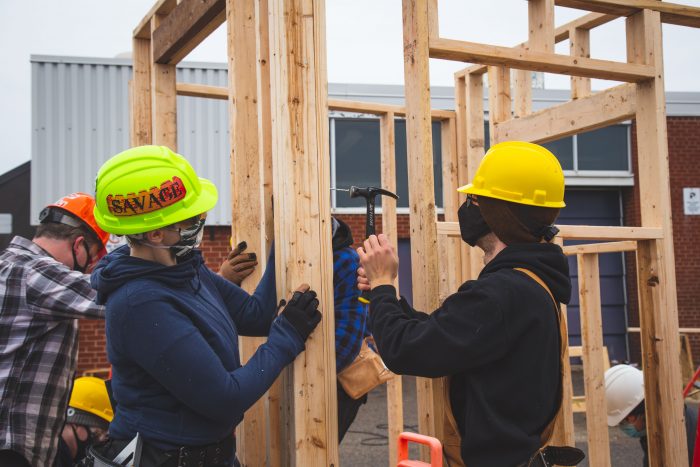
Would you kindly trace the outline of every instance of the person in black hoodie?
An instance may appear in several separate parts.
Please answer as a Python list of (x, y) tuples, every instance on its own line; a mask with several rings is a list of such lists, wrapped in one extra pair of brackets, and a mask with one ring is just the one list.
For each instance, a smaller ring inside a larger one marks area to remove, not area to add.
[(550, 242), (558, 230), (552, 225), (564, 203), (564, 176), (557, 158), (543, 147), (531, 143), (509, 142), (493, 146), (482, 160), (472, 183), (458, 190), (469, 196), (457, 212), (463, 241), (483, 249), (485, 266), (477, 280), (468, 280), (431, 315), (412, 309), (404, 299), (398, 299), (393, 284), (398, 268), (398, 258), (394, 248), (383, 235), (370, 237), (358, 251), (362, 266), (358, 271), (358, 288), (371, 291), (369, 326), (384, 362), (394, 373), (428, 377), (449, 377), (447, 419), (454, 419), (462, 443), (458, 454), (448, 457), (451, 466), (466, 464), (470, 467), (549, 466), (540, 452), (561, 404), (561, 333), (558, 304), (568, 302), (571, 294), (568, 263), (560, 247)]

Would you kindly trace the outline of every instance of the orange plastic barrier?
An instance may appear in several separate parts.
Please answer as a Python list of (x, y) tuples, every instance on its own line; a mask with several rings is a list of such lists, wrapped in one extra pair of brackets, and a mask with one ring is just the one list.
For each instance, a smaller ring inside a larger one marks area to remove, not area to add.
[[(397, 467), (443, 467), (443, 457), (442, 446), (439, 440), (435, 438), (410, 432), (403, 432), (399, 435), (398, 442), (398, 462)], [(429, 446), (430, 450), (430, 464), (420, 461), (408, 459), (409, 454), (408, 443), (411, 442)]]

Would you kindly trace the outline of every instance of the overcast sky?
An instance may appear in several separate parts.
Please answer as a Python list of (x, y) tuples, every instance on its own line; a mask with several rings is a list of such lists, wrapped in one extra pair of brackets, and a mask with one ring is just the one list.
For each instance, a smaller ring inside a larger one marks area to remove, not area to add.
[[(0, 103), (0, 139), (4, 142), (0, 160), (0, 174), (28, 160), (31, 154), (31, 97), (30, 55), (52, 55), (98, 57), (112, 57), (130, 51), (132, 31), (154, 2), (145, 0), (0, 0)], [(327, 26), (328, 78), (329, 82), (403, 84), (401, 16), (401, 0), (326, 0)], [(522, 0), (440, 0), (440, 33), (442, 37), (511, 46), (527, 39), (527, 2)], [(700, 30), (664, 24), (664, 53), (667, 90), (700, 92)], [(624, 21), (619, 20), (596, 29), (592, 35), (591, 53), (594, 58), (625, 61)], [(223, 26), (188, 56), (186, 60), (226, 62), (225, 31)], [(431, 81), (433, 85), (453, 85), (453, 71), (463, 68), (464, 64), (431, 60)], [(555, 22), (559, 25), (585, 13), (580, 11), (556, 7)], [(555, 89), (568, 88), (569, 77), (545, 75), (545, 87)], [(557, 45), (557, 53), (568, 53), (568, 41)], [(681, 3), (700, 7), (700, 0), (677, 0)], [(610, 83), (594, 81), (593, 88), (607, 87)]]

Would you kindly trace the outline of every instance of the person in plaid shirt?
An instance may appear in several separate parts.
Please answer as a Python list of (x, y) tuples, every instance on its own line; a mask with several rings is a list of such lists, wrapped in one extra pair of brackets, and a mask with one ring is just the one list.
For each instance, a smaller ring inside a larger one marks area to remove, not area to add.
[(96, 225), (93, 215), (94, 199), (85, 193), (74, 193), (48, 206), (40, 214), (40, 225), (32, 241), (17, 235), (0, 255), (0, 403), (0, 465), (7, 467), (21, 466), (50, 467), (54, 464), (59, 437), (64, 424), (71, 385), (74, 375), (77, 353), (78, 318), (104, 319), (104, 308), (92, 302), (96, 295), (89, 282), (89, 276), (85, 275), (106, 252), (105, 245), (110, 236)]
[[(359, 301), (360, 293), (356, 286), (356, 276), (359, 265), (359, 257), (356, 251), (352, 248), (353, 238), (349, 226), (339, 219), (332, 218), (333, 273), (336, 359), (336, 371), (339, 372), (353, 361), (360, 351), (363, 339), (368, 334), (366, 329), (367, 313), (367, 307)], [(338, 411), (338, 440), (341, 441), (355, 418), (360, 408), (367, 400), (367, 394), (354, 401), (345, 391), (339, 383), (337, 389)]]

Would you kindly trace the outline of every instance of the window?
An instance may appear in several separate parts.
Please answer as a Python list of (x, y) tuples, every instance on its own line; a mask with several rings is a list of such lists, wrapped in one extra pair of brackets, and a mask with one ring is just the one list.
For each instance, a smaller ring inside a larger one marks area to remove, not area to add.
[[(380, 128), (378, 119), (358, 118), (331, 118), (331, 132), (332, 186), (339, 188), (347, 188), (351, 186), (381, 186)], [(404, 119), (395, 119), (395, 148), (398, 204), (398, 208), (409, 208), (406, 138), (406, 125)], [(441, 145), (441, 124), (435, 121), (432, 126), (433, 134), (433, 172), (435, 187), (436, 206), (442, 206)], [(351, 199), (346, 192), (334, 192), (334, 207), (343, 208), (365, 208), (365, 199)], [(377, 198), (377, 206), (381, 206), (381, 197)]]

